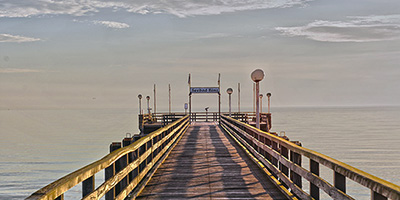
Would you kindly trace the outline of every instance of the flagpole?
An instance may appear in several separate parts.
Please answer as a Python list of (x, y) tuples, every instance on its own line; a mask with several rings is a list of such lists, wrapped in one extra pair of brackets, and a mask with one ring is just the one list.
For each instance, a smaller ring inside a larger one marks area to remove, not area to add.
[(219, 107), (218, 111), (219, 113), (219, 123), (221, 120), (221, 99), (220, 84), (220, 72), (218, 75), (218, 89), (219, 87), (218, 97), (219, 105), (218, 103)]
[(169, 83), (169, 114), (171, 114), (171, 87)]

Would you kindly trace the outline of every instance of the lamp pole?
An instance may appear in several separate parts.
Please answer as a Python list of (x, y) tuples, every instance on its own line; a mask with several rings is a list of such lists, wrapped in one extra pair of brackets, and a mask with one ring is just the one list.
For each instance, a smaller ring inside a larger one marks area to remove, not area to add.
[(141, 103), (142, 95), (140, 94), (138, 95), (139, 103), (139, 114), (142, 115)]
[(263, 94), (259, 94), (260, 102), (260, 113), (262, 113), (262, 107), (263, 109), (262, 102)]
[(150, 96), (148, 96), (146, 97), (147, 101), (147, 107), (148, 113), (150, 116), (150, 109), (149, 104)]
[(231, 94), (233, 93), (233, 89), (232, 88), (228, 88), (227, 91), (227, 92), (229, 96), (229, 117), (231, 117)]
[(267, 94), (268, 102), (268, 113), (270, 113), (270, 101), (271, 93), (267, 93), (266, 96)]
[(251, 73), (251, 77), (254, 82), (255, 82), (256, 88), (255, 87), (256, 95), (255, 93), (256, 101), (256, 128), (260, 129), (260, 123), (259, 106), (259, 83), (264, 77), (265, 76), (263, 71), (260, 69), (256, 69)]
[(169, 83), (169, 114), (171, 114), (171, 87)]
[(238, 113), (240, 113), (240, 83), (238, 83)]

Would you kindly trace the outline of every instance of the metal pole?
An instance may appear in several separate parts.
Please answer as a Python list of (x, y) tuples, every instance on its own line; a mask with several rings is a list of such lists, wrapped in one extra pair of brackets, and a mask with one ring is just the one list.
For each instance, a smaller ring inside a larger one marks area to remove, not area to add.
[(149, 103), (150, 97), (148, 96), (146, 97), (147, 101), (147, 107), (148, 113), (150, 116), (150, 110)]
[(154, 105), (154, 112), (152, 113), (156, 113), (156, 84), (154, 84), (154, 101), (153, 99)]
[(266, 95), (268, 99), (268, 113), (270, 113), (270, 101), (271, 93), (267, 93)]
[(270, 113), (270, 96), (268, 96), (268, 113)]
[(260, 113), (262, 113), (262, 108), (263, 108), (262, 104), (262, 100), (263, 96), (261, 93), (259, 97), (260, 99)]
[(139, 99), (139, 110), (140, 116), (142, 114), (141, 103), (141, 99)]
[(141, 104), (142, 95), (140, 94), (138, 95), (139, 103), (139, 114), (142, 115), (142, 111)]
[(253, 83), (253, 112), (254, 114), (256, 109), (255, 108), (255, 83)]
[(218, 103), (219, 107), (219, 112), (218, 110), (219, 114), (219, 122), (221, 122), (221, 94), (220, 79), (220, 72), (218, 75), (218, 86), (219, 90), (218, 97), (219, 105)]
[(238, 83), (238, 113), (240, 113), (240, 83)]
[(219, 122), (221, 118), (221, 97), (220, 92), (218, 96), (219, 102)]
[(229, 94), (229, 117), (231, 117), (231, 94)]
[[(260, 123), (259, 108), (259, 99), (260, 98), (256, 98), (256, 128), (260, 129)], [(259, 82), (256, 82), (256, 96), (258, 97), (259, 95)]]
[(171, 114), (171, 87), (169, 83), (169, 114)]

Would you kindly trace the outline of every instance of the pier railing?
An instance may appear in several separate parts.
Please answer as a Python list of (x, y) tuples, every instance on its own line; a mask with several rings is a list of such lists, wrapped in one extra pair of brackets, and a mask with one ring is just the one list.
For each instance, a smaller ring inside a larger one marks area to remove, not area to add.
[[(111, 153), (99, 160), (65, 176), (62, 178), (48, 185), (34, 193), (26, 199), (32, 200), (41, 199), (63, 199), (64, 195), (69, 189), (82, 182), (82, 199), (86, 200), (99, 199), (105, 195), (105, 199), (125, 199), (127, 196), (134, 197), (140, 192), (158, 167), (165, 159), (173, 147), (179, 140), (190, 124), (188, 115), (172, 123), (147, 135), (136, 141), (130, 144), (129, 140), (124, 140), (125, 147), (121, 148), (121, 143), (113, 143), (110, 147)], [(103, 170), (105, 171), (105, 181), (95, 189), (95, 174)]]
[[(152, 113), (150, 114), (143, 114), (139, 115), (139, 130), (143, 130), (143, 127), (145, 124), (160, 123), (164, 126), (177, 120), (181, 118), (187, 114), (183, 113)], [(191, 121), (220, 121), (219, 112), (192, 112), (190, 115)], [(256, 119), (256, 113), (250, 112), (232, 112), (231, 117), (245, 123), (255, 123)], [(261, 124), (266, 124), (267, 130), (271, 129), (272, 122), (271, 121), (271, 113), (260, 113), (260, 120)], [(223, 114), (227, 115), (229, 114), (224, 112)]]
[[(354, 199), (346, 193), (346, 178), (370, 189), (371, 191), (371, 199), (376, 200), (384, 200), (388, 199), (396, 200), (400, 200), (400, 186), (394, 184), (379, 178), (315, 151), (307, 149), (285, 139), (261, 130), (254, 128), (254, 127), (227, 116), (221, 116), (221, 125), (225, 128), (251, 152), (281, 183), (300, 199), (320, 199), (320, 189), (334, 199)], [(320, 164), (325, 166), (333, 171), (333, 185), (319, 176), (320, 168)], [(306, 193), (302, 188), (302, 178), (310, 182), (309, 193)], [(301, 164), (303, 156), (309, 158), (310, 164), (308, 169), (303, 168)]]

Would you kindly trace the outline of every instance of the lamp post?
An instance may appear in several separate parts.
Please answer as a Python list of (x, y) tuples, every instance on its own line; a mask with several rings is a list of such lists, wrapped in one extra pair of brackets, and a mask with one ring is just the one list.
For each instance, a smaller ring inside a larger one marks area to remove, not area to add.
[(268, 113), (270, 113), (270, 101), (271, 93), (267, 93), (266, 95), (268, 99)]
[[(255, 91), (256, 89), (256, 95), (254, 96), (258, 97), (259, 95), (259, 83), (264, 77), (265, 76), (263, 71), (260, 69), (256, 69), (251, 73), (251, 77), (253, 81), (254, 81), (256, 86)], [(260, 123), (259, 106), (259, 98), (256, 98), (256, 128), (260, 129)]]
[(147, 107), (148, 113), (150, 116), (150, 109), (149, 104), (150, 96), (148, 96), (146, 97), (147, 101)]
[(260, 102), (260, 113), (262, 113), (262, 107), (263, 109), (262, 102), (263, 94), (259, 94)]
[(141, 103), (142, 95), (140, 94), (138, 95), (139, 103), (139, 114), (142, 115)]
[(231, 117), (231, 94), (233, 93), (233, 89), (232, 88), (228, 88), (227, 91), (227, 92), (229, 96), (229, 117)]

